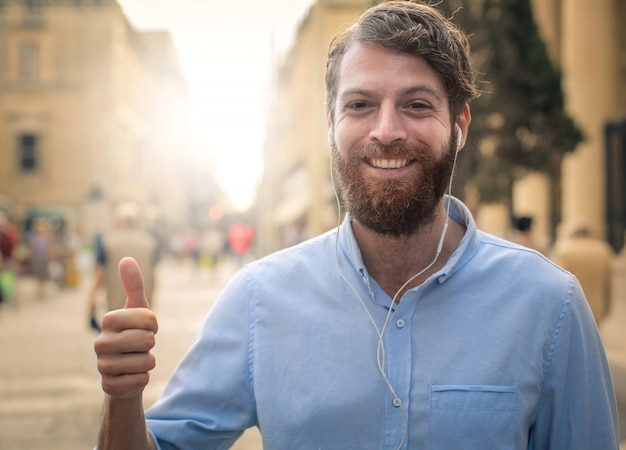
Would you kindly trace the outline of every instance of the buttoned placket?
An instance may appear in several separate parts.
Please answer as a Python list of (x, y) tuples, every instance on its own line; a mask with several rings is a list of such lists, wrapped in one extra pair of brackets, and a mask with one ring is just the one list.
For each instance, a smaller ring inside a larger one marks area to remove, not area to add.
[[(386, 335), (386, 345), (385, 352), (387, 360), (387, 377), (395, 392), (396, 397), (388, 390), (385, 412), (385, 449), (397, 450), (405, 432), (405, 423), (402, 408), (408, 416), (409, 408), (409, 398), (411, 379), (412, 360), (411, 317), (414, 307), (414, 298), (407, 299), (406, 295), (392, 314)], [(407, 448), (406, 442), (403, 448)]]
[[(412, 363), (411, 317), (415, 309), (415, 303), (421, 290), (419, 287), (405, 294), (399, 305), (395, 306), (384, 334), (386, 364), (385, 369), (387, 378), (396, 395), (394, 396), (389, 388), (386, 392), (384, 430), (384, 449), (397, 450), (405, 434), (405, 421), (402, 410), (403, 408), (408, 418)], [(376, 295), (372, 287), (368, 273), (363, 267), (360, 271), (364, 287), (369, 294), (374, 304), (379, 306), (385, 303), (376, 301)], [(408, 440), (401, 448), (406, 449), (408, 444)]]

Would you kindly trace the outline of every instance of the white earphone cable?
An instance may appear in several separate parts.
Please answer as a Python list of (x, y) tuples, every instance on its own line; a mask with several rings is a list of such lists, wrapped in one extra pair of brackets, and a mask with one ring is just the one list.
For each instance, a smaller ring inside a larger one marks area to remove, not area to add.
[[(337, 230), (335, 242), (335, 260), (337, 269), (340, 276), (356, 296), (373, 326), (378, 337), (377, 354), (377, 363), (378, 369), (389, 391), (394, 399), (394, 404), (398, 405), (403, 416), (405, 428), (403, 437), (398, 447), (398, 450), (402, 449), (408, 438), (409, 425), (407, 412), (404, 407), (402, 402), (388, 378), (385, 368), (385, 357), (384, 334), (389, 324), (394, 311), (393, 305), (397, 304), (397, 299), (400, 293), (414, 280), (431, 268), (437, 261), (442, 251), (449, 224), (449, 218), (451, 199), (447, 200), (445, 221), (442, 230), (434, 259), (427, 266), (407, 280), (397, 291), (393, 297), (384, 322), (382, 328), (378, 327), (367, 306), (362, 298), (354, 287), (346, 277), (341, 269), (339, 254), (339, 237), (341, 224), (342, 220), (341, 215), (341, 204), (334, 180), (332, 157), (330, 159), (330, 175), (337, 206)], [(451, 196), (453, 177), (456, 166), (458, 152), (460, 144), (460, 139), (457, 139), (457, 147), (455, 153), (448, 189), (448, 195)]]

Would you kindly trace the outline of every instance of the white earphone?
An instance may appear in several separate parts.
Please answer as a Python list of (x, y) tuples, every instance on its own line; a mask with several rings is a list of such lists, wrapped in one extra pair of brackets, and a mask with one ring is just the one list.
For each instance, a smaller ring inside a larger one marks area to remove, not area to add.
[[(398, 290), (391, 300), (385, 320), (381, 327), (376, 323), (365, 302), (356, 289), (344, 274), (342, 270), (339, 255), (339, 232), (341, 225), (341, 205), (338, 192), (336, 188), (333, 173), (333, 161), (330, 157), (330, 171), (331, 181), (337, 204), (337, 230), (335, 240), (335, 263), (339, 274), (358, 299), (366, 314), (374, 328), (378, 338), (378, 344), (376, 350), (376, 357), (379, 371), (391, 395), (394, 399), (394, 406), (397, 402), (403, 417), (404, 423), (404, 434), (402, 440), (398, 446), (398, 450), (402, 448), (408, 439), (409, 425), (408, 415), (387, 374), (386, 363), (384, 338), (385, 332), (388, 328), (392, 316), (395, 311), (393, 306), (396, 302), (398, 295), (413, 281), (435, 265), (442, 251), (449, 224), (451, 200), (447, 199), (446, 216), (445, 222), (443, 226), (438, 245), (434, 258), (428, 265), (408, 279)], [(448, 189), (448, 195), (452, 196), (452, 186), (458, 154), (462, 142), (463, 134), (461, 128), (457, 126), (456, 149), (454, 161), (450, 177)]]

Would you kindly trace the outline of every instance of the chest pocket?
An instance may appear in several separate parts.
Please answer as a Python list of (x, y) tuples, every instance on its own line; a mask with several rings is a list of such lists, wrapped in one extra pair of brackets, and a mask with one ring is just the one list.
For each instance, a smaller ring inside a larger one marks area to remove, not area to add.
[(429, 450), (505, 450), (514, 448), (516, 393), (516, 386), (502, 385), (432, 385), (430, 395), (430, 429)]

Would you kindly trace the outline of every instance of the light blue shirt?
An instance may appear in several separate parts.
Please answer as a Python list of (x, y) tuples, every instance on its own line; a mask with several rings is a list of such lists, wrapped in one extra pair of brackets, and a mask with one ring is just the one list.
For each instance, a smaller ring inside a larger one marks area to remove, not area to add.
[[(403, 449), (456, 450), (559, 449), (565, 450), (618, 449), (617, 409), (606, 357), (591, 311), (575, 278), (536, 252), (478, 231), (468, 209), (457, 200), (453, 200), (450, 217), (468, 228), (464, 238), (443, 269), (403, 296), (383, 334), (387, 377), (400, 401), (395, 400), (377, 365), (378, 334), (356, 293), (360, 296), (379, 329), (383, 327), (392, 300), (368, 274), (348, 220), (339, 229), (246, 265), (228, 284), (208, 316), (198, 338), (174, 374), (162, 398), (147, 413), (147, 423), (161, 449), (228, 449), (247, 427), (259, 426), (266, 450), (371, 449), (398, 449), (405, 433), (404, 408), (408, 418), (408, 436)], [(350, 285), (339, 274), (337, 262)]]

